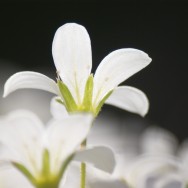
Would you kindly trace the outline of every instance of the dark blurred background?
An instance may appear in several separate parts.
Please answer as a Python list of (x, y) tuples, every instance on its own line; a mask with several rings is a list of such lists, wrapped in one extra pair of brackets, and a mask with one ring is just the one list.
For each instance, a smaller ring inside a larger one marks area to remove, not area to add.
[[(150, 101), (150, 110), (148, 114), (145, 118), (151, 124), (156, 124), (168, 129), (174, 133), (181, 140), (188, 136), (188, 83), (187, 85), (188, 71), (187, 67), (188, 61), (188, 49), (187, 45), (188, 41), (188, 7), (186, 3), (178, 2), (165, 3), (161, 1), (153, 3), (143, 2), (117, 2), (111, 3), (107, 1), (101, 3), (89, 2), (91, 3), (73, 1), (61, 3), (57, 1), (41, 3), (34, 1), (27, 3), (13, 3), (0, 4), (0, 67), (1, 71), (6, 67), (15, 67), (16, 71), (31, 70), (41, 72), (55, 78), (55, 69), (51, 52), (51, 47), (54, 34), (57, 28), (63, 24), (69, 22), (75, 22), (84, 25), (87, 29), (91, 38), (93, 54), (93, 72), (104, 57), (110, 52), (116, 49), (123, 48), (136, 48), (144, 51), (149, 54), (153, 61), (149, 66), (140, 72), (128, 79), (124, 84), (136, 87), (144, 91), (147, 95)], [(130, 113), (119, 110), (115, 111), (123, 116), (130, 115)], [(132, 116), (137, 118), (136, 114)], [(1, 73), (0, 78), (4, 75)]]

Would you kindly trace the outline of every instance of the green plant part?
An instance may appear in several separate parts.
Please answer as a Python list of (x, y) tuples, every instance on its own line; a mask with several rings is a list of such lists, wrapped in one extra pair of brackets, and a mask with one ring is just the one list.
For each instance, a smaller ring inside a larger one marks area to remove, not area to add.
[(83, 102), (82, 100), (81, 104), (76, 104), (76, 103), (70, 91), (66, 85), (59, 79), (58, 79), (57, 83), (60, 91), (62, 100), (58, 99), (57, 102), (58, 102), (66, 107), (67, 111), (71, 113), (72, 112), (89, 112), (93, 114), (96, 117), (100, 111), (103, 105), (110, 95), (111, 95), (112, 91), (108, 92), (99, 103), (96, 107), (94, 105), (92, 100), (93, 94), (93, 75), (91, 74), (88, 78), (85, 88)]
[(11, 163), (32, 183), (35, 188), (58, 188), (61, 180), (68, 165), (74, 156), (74, 154), (68, 157), (61, 166), (58, 172), (52, 172), (50, 168), (50, 157), (49, 153), (47, 149), (45, 149), (43, 153), (42, 166), (41, 170), (38, 175), (34, 175), (23, 165), (19, 163), (15, 162)]

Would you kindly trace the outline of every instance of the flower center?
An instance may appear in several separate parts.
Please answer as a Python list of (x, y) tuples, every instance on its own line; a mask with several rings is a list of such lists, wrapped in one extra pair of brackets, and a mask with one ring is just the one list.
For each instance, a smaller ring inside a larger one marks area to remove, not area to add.
[(12, 162), (13, 166), (17, 168), (34, 186), (36, 188), (58, 188), (59, 186), (59, 184), (63, 176), (68, 164), (69, 164), (72, 159), (74, 155), (69, 156), (64, 162), (61, 166), (58, 172), (52, 172), (50, 168), (50, 157), (49, 153), (47, 149), (45, 149), (43, 153), (42, 166), (41, 170), (37, 176), (36, 175), (34, 176), (25, 166), (21, 164), (16, 162)]
[(87, 82), (86, 83), (83, 100), (81, 104), (77, 105), (70, 91), (66, 85), (60, 80), (57, 81), (58, 86), (61, 94), (62, 100), (57, 100), (57, 101), (65, 106), (68, 112), (89, 112), (93, 114), (96, 117), (100, 111), (104, 103), (111, 94), (113, 92), (111, 91), (99, 102), (97, 106), (94, 106), (92, 102), (93, 94), (93, 75), (91, 74), (88, 78)]

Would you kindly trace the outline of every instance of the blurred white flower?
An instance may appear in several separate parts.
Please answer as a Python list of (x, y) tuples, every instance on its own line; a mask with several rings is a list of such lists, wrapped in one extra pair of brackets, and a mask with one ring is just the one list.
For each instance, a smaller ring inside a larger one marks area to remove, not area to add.
[[(170, 132), (164, 129), (155, 126), (151, 126), (147, 128), (141, 132), (137, 133), (135, 131), (131, 132), (128, 127), (139, 122), (132, 121), (130, 125), (128, 125), (124, 128), (125, 125), (121, 125), (123, 121), (113, 117), (107, 113), (107, 117), (103, 116), (98, 118), (95, 123), (102, 125), (100, 126), (94, 126), (88, 137), (88, 144), (98, 145), (98, 143), (107, 144), (111, 146), (115, 152), (116, 160), (116, 167), (113, 173), (108, 179), (125, 182), (128, 183), (125, 185), (131, 188), (185, 188), (187, 184), (188, 180), (188, 145), (186, 140), (178, 151), (179, 154), (177, 155), (178, 142), (176, 137)], [(127, 119), (124, 121), (128, 123)]]
[[(88, 114), (79, 114), (60, 120), (52, 120), (45, 127), (35, 114), (24, 110), (19, 110), (11, 113), (4, 117), (0, 117), (0, 161), (10, 164), (9, 168), (0, 168), (0, 176), (4, 180), (0, 182), (4, 188), (12, 188), (18, 186), (22, 188), (22, 185), (29, 184), (23, 187), (50, 187), (57, 188), (63, 179), (66, 168), (70, 161), (73, 159), (77, 161), (85, 161), (92, 164), (96, 167), (107, 172), (112, 172), (115, 164), (113, 153), (111, 149), (103, 146), (92, 147), (84, 150), (78, 148), (78, 147), (86, 137), (90, 129), (90, 126), (93, 118)], [(26, 177), (29, 181), (25, 181)], [(16, 184), (19, 180), (20, 184)], [(63, 186), (63, 184), (59, 187)]]
[(91, 47), (89, 35), (84, 27), (80, 25), (71, 23), (62, 26), (57, 30), (53, 40), (52, 51), (54, 62), (57, 70), (58, 78), (57, 83), (53, 80), (42, 74), (34, 72), (20, 72), (15, 74), (8, 79), (5, 85), (4, 92), (4, 97), (5, 97), (12, 92), (18, 89), (27, 88), (32, 88), (45, 90), (54, 93), (62, 98), (58, 101), (65, 105), (68, 112), (83, 111), (91, 112), (96, 116), (104, 103), (110, 104), (134, 113), (137, 113), (143, 116), (147, 113), (149, 104), (147, 97), (143, 92), (135, 88), (128, 86), (121, 86), (117, 87), (118, 85), (145, 67), (151, 62), (151, 58), (145, 53), (139, 50), (133, 49), (120, 49), (111, 53), (104, 58), (96, 70), (94, 78), (91, 73), (92, 63)]
[(140, 146), (142, 153), (144, 153), (156, 155), (175, 155), (175, 152), (177, 148), (178, 144), (177, 138), (171, 132), (159, 127), (155, 126), (150, 126), (145, 130), (141, 136), (140, 141)]
[(182, 164), (181, 163), (178, 159), (173, 156), (157, 155), (141, 155), (143, 156), (138, 156), (131, 164), (127, 166), (126, 170), (124, 171), (123, 178), (127, 181), (130, 186), (130, 187), (139, 188), (169, 188), (171, 187), (167, 186), (169, 184), (173, 187), (172, 184), (178, 185), (179, 186), (173, 188), (182, 188), (183, 188), (184, 184), (183, 177), (181, 173)]
[[(128, 163), (125, 164), (128, 165), (124, 169), (122, 176), (128, 183), (131, 187), (140, 188), (185, 188), (186, 181), (184, 180), (183, 169), (188, 167), (184, 167), (183, 162), (180, 158), (176, 156), (177, 145), (177, 140), (175, 136), (170, 132), (164, 129), (158, 127), (154, 127), (150, 126), (152, 127), (147, 128), (140, 137), (139, 141), (140, 145), (140, 154), (135, 157)], [(119, 170), (121, 170), (123, 163), (119, 163)]]

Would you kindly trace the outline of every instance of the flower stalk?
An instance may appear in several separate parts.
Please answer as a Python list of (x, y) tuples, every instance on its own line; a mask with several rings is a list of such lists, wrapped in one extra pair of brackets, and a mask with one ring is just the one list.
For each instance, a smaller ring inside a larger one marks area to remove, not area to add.
[[(80, 168), (80, 174), (81, 172), (80, 177), (80, 188), (86, 188), (86, 164), (83, 162), (82, 161)], [(87, 142), (86, 138), (82, 143), (81, 145), (81, 149), (82, 149), (86, 148)]]
[(86, 164), (82, 162), (81, 165), (81, 177), (80, 181), (81, 179), (80, 184), (80, 188), (85, 188), (86, 186)]

